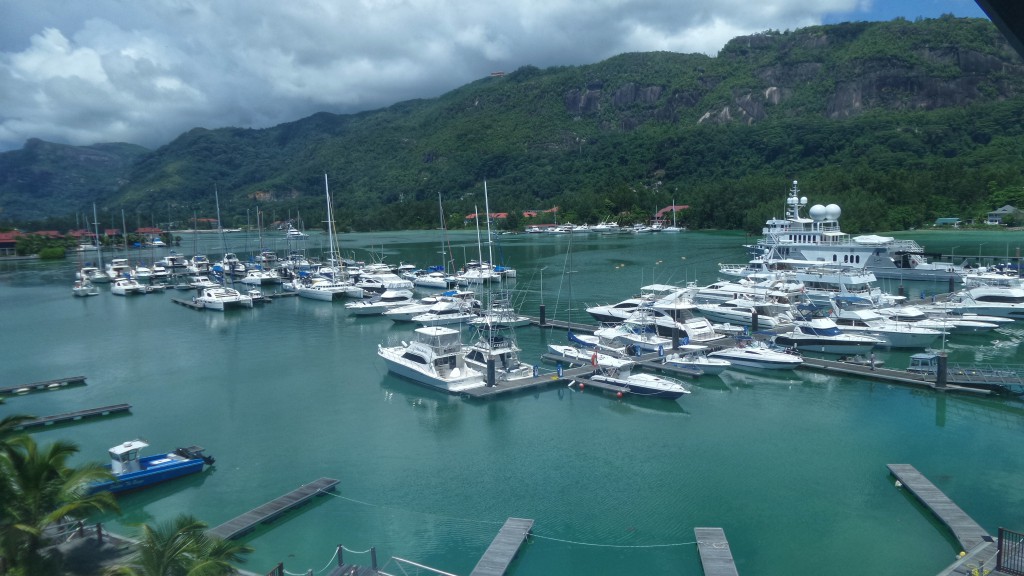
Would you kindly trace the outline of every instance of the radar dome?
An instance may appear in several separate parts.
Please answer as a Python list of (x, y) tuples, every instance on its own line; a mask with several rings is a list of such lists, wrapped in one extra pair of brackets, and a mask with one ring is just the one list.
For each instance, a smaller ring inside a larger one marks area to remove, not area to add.
[(809, 209), (809, 215), (814, 221), (819, 222), (823, 220), (826, 216), (826, 207), (820, 204), (816, 204)]
[(838, 220), (841, 214), (841, 209), (838, 205), (834, 204), (830, 204), (825, 207), (825, 215), (826, 219), (834, 221)]
[(800, 204), (802, 205), (806, 205), (808, 202), (807, 198), (808, 197), (804, 196), (800, 198)]

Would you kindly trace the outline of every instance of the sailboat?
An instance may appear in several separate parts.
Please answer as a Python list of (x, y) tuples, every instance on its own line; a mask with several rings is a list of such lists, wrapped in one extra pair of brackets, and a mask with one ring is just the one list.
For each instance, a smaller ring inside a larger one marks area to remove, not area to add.
[(84, 272), (85, 268), (84, 263), (83, 252), (79, 250), (79, 268), (78, 277), (74, 283), (72, 292), (75, 297), (84, 297), (98, 295), (99, 291), (98, 287), (93, 284), (89, 279), (88, 274)]
[(441, 249), (442, 263), (438, 265), (429, 266), (426, 270), (416, 273), (412, 281), (415, 286), (427, 288), (448, 289), (455, 288), (459, 279), (449, 273), (449, 260), (447, 256), (450, 252), (447, 246), (447, 236), (443, 208), (441, 201), (441, 195), (439, 191), (438, 198), (440, 223), (442, 234)]
[(677, 211), (674, 198), (673, 197), (672, 204), (672, 213), (673, 219), (672, 226), (662, 228), (662, 232), (666, 232), (675, 233), (683, 231), (684, 229), (677, 226), (676, 217), (676, 213)]
[(93, 283), (109, 283), (110, 279), (105, 271), (102, 258), (102, 247), (99, 243), (98, 224), (98, 220), (95, 203), (93, 206), (94, 212), (94, 231), (96, 244), (97, 260), (97, 264), (95, 267), (91, 266), (83, 266), (79, 274), (81, 280), (88, 280)]
[(307, 282), (299, 282), (293, 283), (299, 296), (317, 300), (330, 301), (344, 297), (363, 298), (363, 290), (348, 279), (343, 267), (340, 252), (336, 246), (335, 241), (331, 202), (328, 185), (327, 174), (324, 175), (327, 209), (329, 253), (327, 261), (333, 270), (330, 277), (321, 275), (311, 279)]

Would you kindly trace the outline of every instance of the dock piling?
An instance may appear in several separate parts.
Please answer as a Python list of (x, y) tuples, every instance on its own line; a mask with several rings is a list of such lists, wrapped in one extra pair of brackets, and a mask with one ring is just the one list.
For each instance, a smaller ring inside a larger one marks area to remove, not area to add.
[(539, 307), (539, 326), (546, 326), (546, 307), (543, 303)]

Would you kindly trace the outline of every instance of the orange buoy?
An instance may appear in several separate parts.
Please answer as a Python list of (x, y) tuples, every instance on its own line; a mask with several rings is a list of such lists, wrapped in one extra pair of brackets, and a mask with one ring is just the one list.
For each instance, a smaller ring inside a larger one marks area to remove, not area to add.
[(617, 392), (616, 396), (621, 399), (623, 397), (623, 393), (620, 391), (618, 392)]
[(585, 386), (581, 381), (579, 384), (579, 388), (582, 390), (583, 390)]

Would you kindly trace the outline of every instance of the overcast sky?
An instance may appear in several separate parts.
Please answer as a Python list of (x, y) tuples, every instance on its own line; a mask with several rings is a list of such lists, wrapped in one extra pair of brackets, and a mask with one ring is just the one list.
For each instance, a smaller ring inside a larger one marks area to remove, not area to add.
[(502, 0), (211, 0), (0, 0), (0, 151), (20, 148), (29, 137), (77, 145), (101, 142), (130, 142), (156, 149), (192, 127), (265, 127), (296, 120), (319, 111), (346, 113), (375, 109), (408, 99), (434, 97), (495, 71), (512, 71), (526, 64), (541, 67), (594, 63), (623, 52), (663, 50), (714, 55), (731, 38), (770, 29), (787, 30), (823, 23), (952, 15), (986, 17), (973, 0), (591, 0)]

